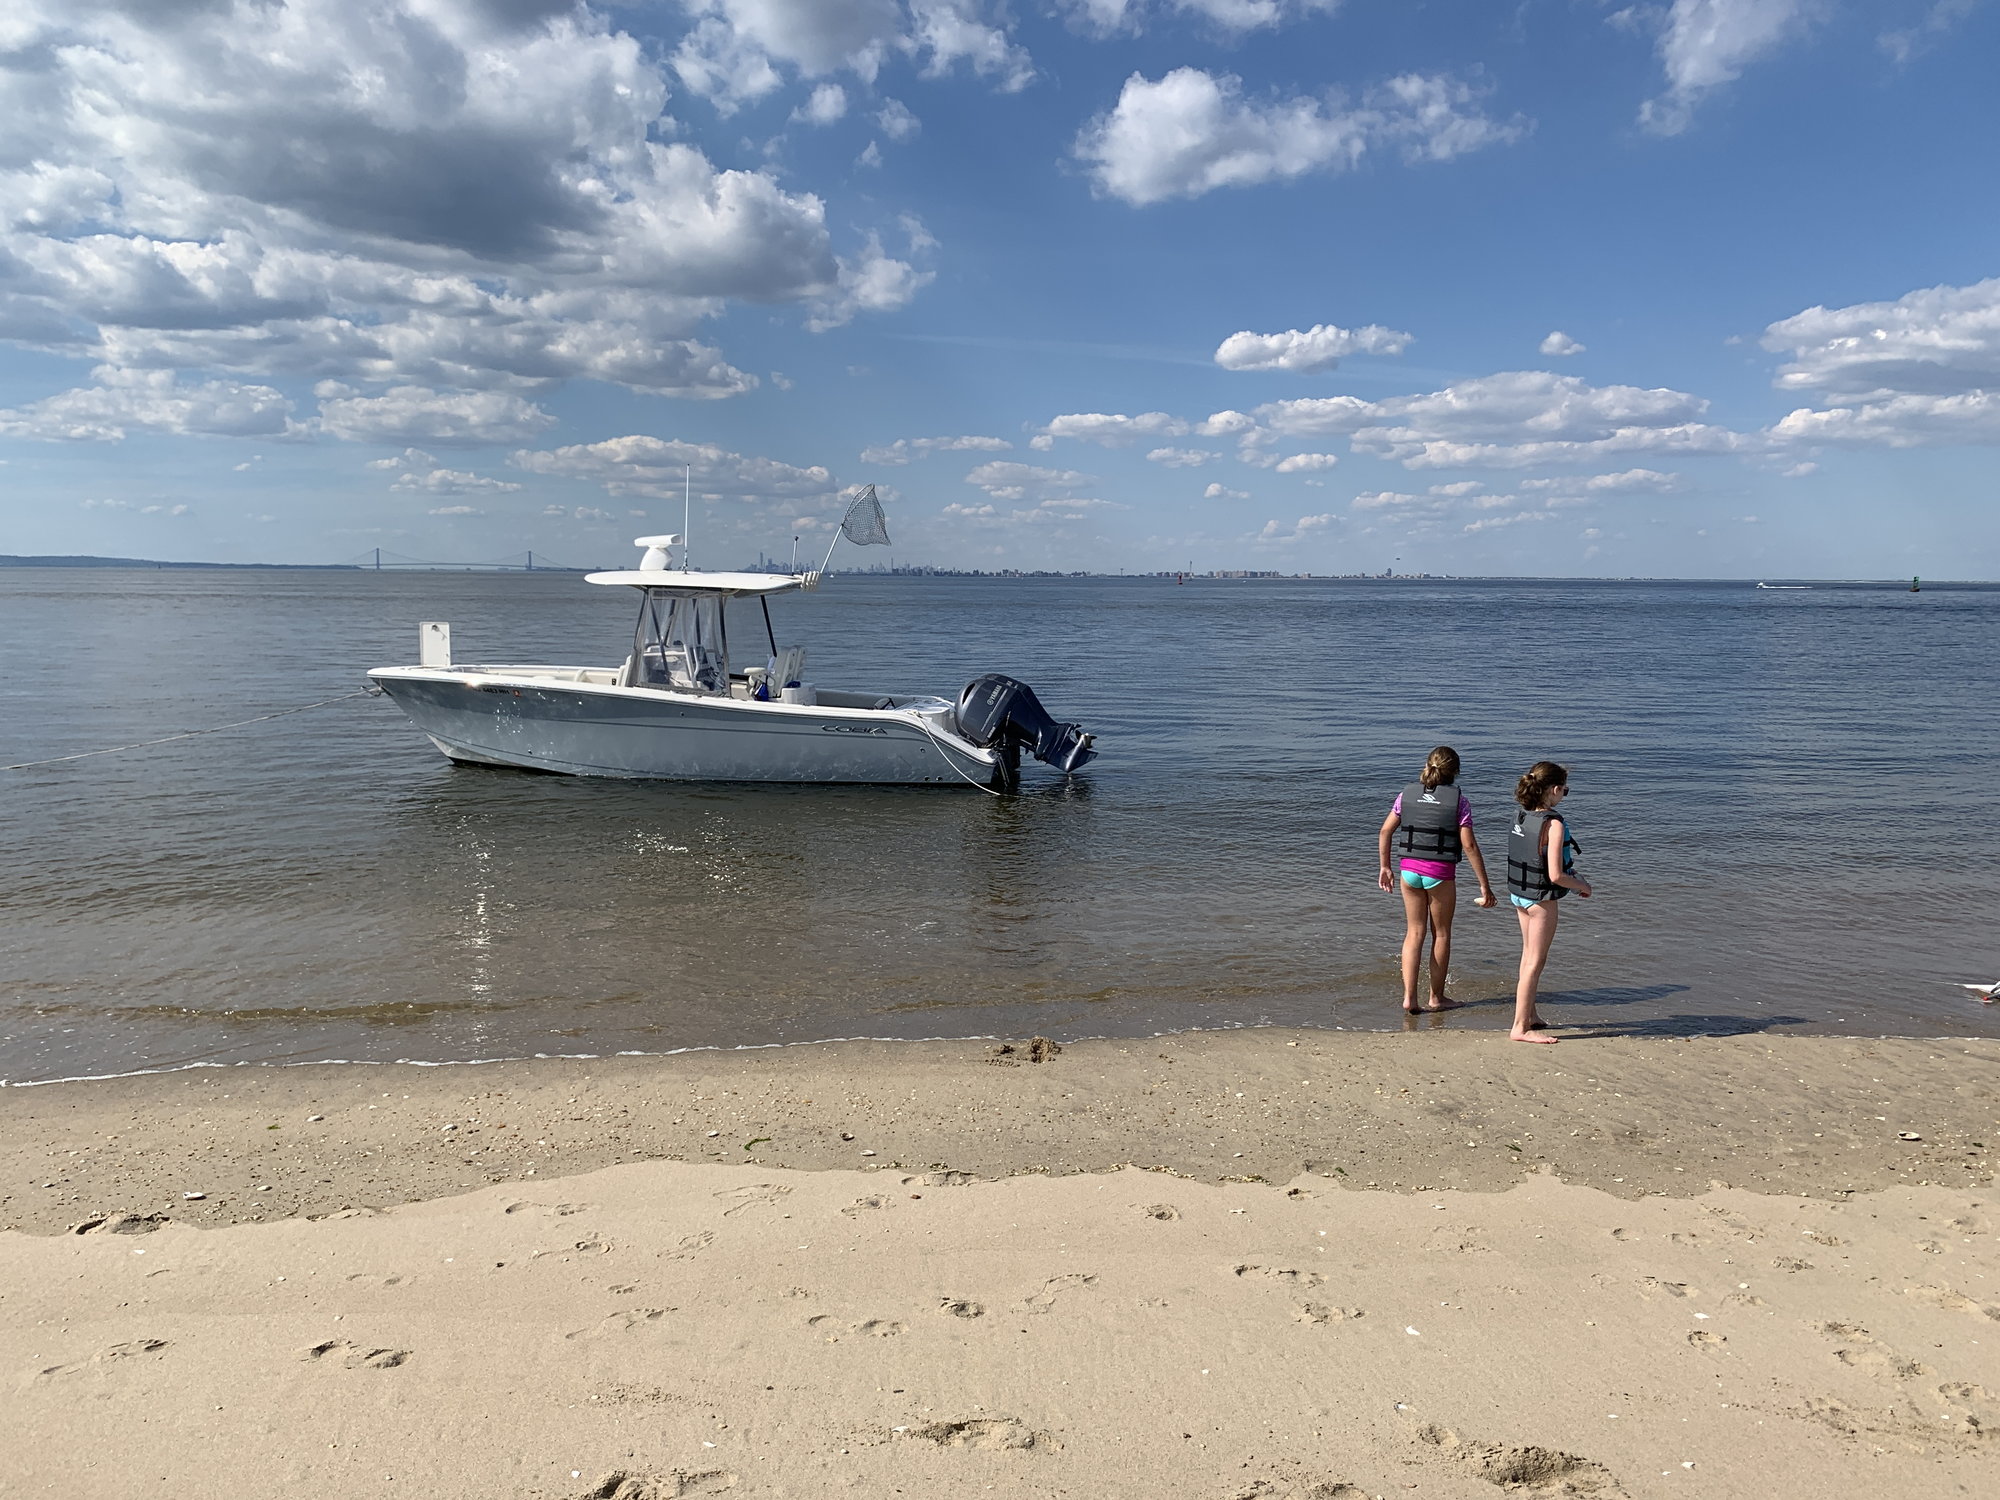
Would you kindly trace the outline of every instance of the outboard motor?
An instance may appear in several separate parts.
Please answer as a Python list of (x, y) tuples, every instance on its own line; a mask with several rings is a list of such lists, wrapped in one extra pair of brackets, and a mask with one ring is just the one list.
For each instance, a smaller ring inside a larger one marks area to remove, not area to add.
[(961, 692), (956, 708), (956, 722), (961, 736), (980, 748), (998, 748), (1009, 773), (1018, 769), (1020, 749), (1024, 746), (1037, 759), (1066, 773), (1076, 770), (1094, 758), (1093, 738), (1076, 724), (1055, 722), (1027, 685), (1004, 675), (990, 674), (971, 681)]

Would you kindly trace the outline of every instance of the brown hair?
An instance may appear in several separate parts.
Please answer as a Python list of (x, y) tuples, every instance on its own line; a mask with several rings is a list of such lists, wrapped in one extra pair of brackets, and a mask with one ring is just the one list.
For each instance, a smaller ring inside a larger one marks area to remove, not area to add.
[(1550, 793), (1557, 788), (1566, 787), (1568, 776), (1566, 768), (1555, 762), (1543, 760), (1537, 762), (1519, 779), (1515, 791), (1515, 799), (1520, 806), (1529, 811), (1540, 810)]
[(1427, 789), (1434, 789), (1441, 784), (1452, 784), (1460, 772), (1460, 758), (1455, 750), (1447, 746), (1438, 746), (1429, 753), (1419, 778), (1421, 785)]

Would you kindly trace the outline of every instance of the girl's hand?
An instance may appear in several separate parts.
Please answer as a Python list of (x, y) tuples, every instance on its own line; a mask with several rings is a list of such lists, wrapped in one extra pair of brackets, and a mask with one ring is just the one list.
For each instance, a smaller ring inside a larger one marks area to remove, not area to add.
[(1577, 883), (1574, 888), (1577, 894), (1586, 899), (1592, 895), (1592, 889), (1589, 883), (1580, 876), (1574, 876)]
[(1483, 887), (1475, 901), (1475, 905), (1482, 908), (1491, 908), (1497, 904), (1497, 899), (1491, 889)]
[(1385, 893), (1393, 890), (1393, 884), (1391, 870), (1386, 864), (1379, 868), (1378, 879), (1378, 888)]

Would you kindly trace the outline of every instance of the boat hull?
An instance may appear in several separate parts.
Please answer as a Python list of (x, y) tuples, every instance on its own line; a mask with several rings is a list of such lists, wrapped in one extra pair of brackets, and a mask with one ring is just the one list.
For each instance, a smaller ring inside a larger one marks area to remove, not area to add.
[(854, 709), (755, 702), (453, 669), (383, 668), (369, 674), (444, 754), (456, 761), (581, 776), (723, 782), (985, 785), (996, 775), (998, 759), (907, 710)]

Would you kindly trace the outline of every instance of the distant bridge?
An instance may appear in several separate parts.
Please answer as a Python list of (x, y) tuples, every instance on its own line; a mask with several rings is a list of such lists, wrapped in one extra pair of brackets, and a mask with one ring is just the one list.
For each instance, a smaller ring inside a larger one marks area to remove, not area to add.
[(591, 570), (557, 562), (544, 556), (539, 561), (532, 550), (488, 560), (465, 562), (421, 559), (380, 547), (367, 549), (352, 557), (341, 560), (338, 566), (378, 571), (398, 570), (419, 571), (510, 572), (579, 572)]

